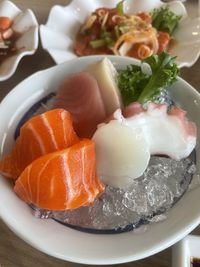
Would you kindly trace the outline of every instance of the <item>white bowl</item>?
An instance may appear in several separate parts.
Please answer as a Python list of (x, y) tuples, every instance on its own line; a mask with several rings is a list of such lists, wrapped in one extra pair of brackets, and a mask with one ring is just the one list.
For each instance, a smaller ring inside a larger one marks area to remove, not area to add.
[[(48, 52), (57, 64), (61, 63), (67, 60), (77, 57), (73, 50), (73, 45), (76, 34), (82, 24), (85, 20), (96, 8), (105, 6), (108, 7), (113, 7), (120, 1), (116, 0), (89, 0), (85, 1), (79, 0), (74, 0), (67, 6), (53, 6), (51, 10), (46, 24), (40, 26), (40, 35), (43, 48), (48, 51)], [(172, 48), (171, 53), (172, 55), (177, 56), (177, 63), (179, 67), (188, 66), (192, 66), (198, 58), (200, 54), (200, 18), (192, 19), (188, 18), (188, 16), (184, 6), (180, 1), (172, 1), (167, 4), (171, 10), (178, 15), (182, 15), (182, 19), (177, 29), (174, 34), (174, 36), (177, 41), (176, 45)], [(129, 13), (135, 13), (139, 11), (149, 11), (156, 7), (167, 5), (159, 0), (125, 0), (125, 11)]]
[(172, 253), (172, 267), (190, 267), (191, 258), (196, 258), (200, 259), (200, 236), (190, 235), (189, 235), (175, 245), (173, 248)]
[[(4, 222), (18, 235), (27, 242), (36, 248), (48, 254), (61, 259), (79, 263), (92, 264), (114, 264), (127, 262), (144, 258), (154, 254), (172, 245), (181, 239), (196, 227), (200, 221), (200, 186), (186, 193), (176, 205), (168, 212), (167, 219), (159, 223), (153, 223), (148, 226), (146, 231), (141, 233), (131, 232), (117, 234), (103, 235), (83, 233), (69, 228), (58, 223), (50, 219), (46, 220), (39, 219), (34, 217), (29, 207), (17, 197), (13, 190), (12, 184), (4, 178), (0, 176), (0, 215)], [(0, 137), (1, 155), (9, 151), (14, 142), (14, 135), (15, 129), (19, 121), (28, 109), (35, 103), (56, 89), (56, 84), (69, 74), (81, 71), (85, 69), (87, 65), (103, 58), (99, 56), (92, 56), (75, 59), (46, 70), (37, 73), (26, 79), (18, 85), (5, 97), (0, 106), (1, 127), (0, 128)], [(200, 127), (200, 122), (199, 118), (200, 110), (200, 96), (195, 89), (179, 77), (177, 82), (170, 89), (174, 99), (187, 111), (190, 118), (196, 122), (198, 130)], [(109, 57), (118, 69), (124, 68), (130, 64), (137, 64), (135, 59), (112, 56)], [(197, 174), (200, 173), (200, 151), (197, 147)], [(197, 175), (194, 175), (193, 180), (197, 180)], [(199, 131), (198, 133), (198, 143), (200, 139)]]
[(13, 55), (5, 59), (0, 66), (0, 81), (4, 81), (12, 76), (16, 70), (21, 58), (27, 55), (31, 55), (35, 53), (35, 52), (38, 47), (38, 24), (35, 16), (29, 8), (25, 11), (20, 10), (15, 4), (10, 1), (5, 0), (0, 3), (0, 16), (6, 16), (10, 17), (13, 21), (13, 27), (12, 25), (13, 30), (21, 34), (21, 36), (17, 39), (16, 44), (16, 48), (18, 48), (17, 52)]

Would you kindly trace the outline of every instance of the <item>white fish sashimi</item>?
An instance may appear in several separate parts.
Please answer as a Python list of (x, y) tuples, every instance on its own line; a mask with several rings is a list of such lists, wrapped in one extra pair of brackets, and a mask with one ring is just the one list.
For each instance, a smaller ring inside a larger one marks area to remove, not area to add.
[(116, 82), (117, 72), (111, 61), (106, 58), (96, 63), (89, 66), (87, 70), (87, 71), (95, 77), (99, 86), (101, 94), (105, 107), (107, 116), (111, 115), (116, 109), (121, 108), (122, 108), (122, 101), (120, 92)]
[[(132, 179), (140, 177), (143, 173), (147, 167), (150, 159), (150, 154), (148, 146), (140, 130), (133, 131), (131, 128), (121, 124), (121, 122), (117, 120), (114, 120), (109, 123), (103, 125), (98, 128), (93, 137), (96, 144), (97, 170), (98, 176), (102, 178), (104, 183), (108, 184), (115, 187), (124, 187), (125, 183), (129, 182), (130, 178)], [(123, 175), (124, 179), (121, 179)]]

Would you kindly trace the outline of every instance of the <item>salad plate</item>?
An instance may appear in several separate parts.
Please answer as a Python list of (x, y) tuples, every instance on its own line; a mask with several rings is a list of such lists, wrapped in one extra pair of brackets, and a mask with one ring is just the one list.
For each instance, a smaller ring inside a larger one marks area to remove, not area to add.
[[(7, 54), (4, 59), (5, 52), (3, 51), (5, 47), (1, 47), (1, 51), (2, 55), (1, 54), (0, 75), (0, 81), (6, 80), (12, 76), (16, 70), (19, 63), (23, 56), (34, 54), (37, 49), (38, 45), (38, 23), (36, 18), (32, 10), (28, 9), (24, 11), (20, 10), (13, 2), (6, 0), (0, 3), (0, 17), (8, 17), (12, 22), (11, 29), (9, 30), (13, 32), (14, 40), (8, 40), (14, 47), (13, 51), (6, 52)], [(1, 42), (1, 46), (3, 45)]]
[[(67, 6), (54, 6), (51, 10), (46, 24), (40, 26), (40, 35), (43, 48), (47, 51), (57, 64), (61, 63), (67, 60), (78, 57), (77, 56), (74, 51), (74, 42), (78, 31), (89, 15), (97, 9), (97, 8), (104, 7), (112, 8), (116, 6), (119, 1), (106, 1), (102, 0), (98, 1), (88, 0), (89, 1), (74, 0)], [(168, 6), (169, 10), (173, 11), (176, 15), (181, 16), (181, 19), (178, 26), (175, 30), (173, 34), (174, 39), (176, 40), (170, 49), (171, 55), (177, 56), (176, 61), (180, 68), (185, 66), (189, 67), (192, 66), (198, 58), (200, 53), (200, 28), (199, 26), (200, 22), (199, 18), (190, 19), (184, 6), (180, 1), (172, 1), (167, 4), (157, 0), (150, 1), (146, 0), (128, 0), (124, 2), (124, 11), (129, 14), (134, 14), (138, 12), (147, 12), (151, 11), (155, 8), (165, 7)]]
[[(196, 149), (196, 172), (192, 180), (194, 187), (187, 191), (183, 196), (167, 213), (167, 218), (161, 222), (149, 224), (145, 231), (139, 228), (140, 231), (133, 231), (112, 235), (108, 235), (104, 234), (100, 235), (81, 232), (62, 225), (55, 221), (50, 219), (39, 219), (33, 216), (32, 209), (18, 198), (13, 191), (13, 184), (8, 180), (1, 177), (0, 182), (0, 192), (1, 196), (0, 209), (0, 217), (17, 235), (34, 247), (47, 254), (65, 260), (79, 263), (90, 264), (112, 264), (123, 263), (141, 259), (159, 252), (179, 241), (196, 227), (200, 221), (200, 209), (199, 205), (200, 197), (200, 189), (198, 178), (200, 171), (199, 159), (200, 155), (199, 146)], [(45, 97), (54, 92), (57, 85), (68, 75), (85, 70), (88, 65), (102, 59), (102, 56), (93, 56), (75, 59), (46, 70), (38, 72), (26, 79), (14, 88), (5, 98), (2, 102), (0, 108), (0, 114), (2, 118), (0, 133), (1, 156), (5, 154), (11, 149), (15, 141), (15, 133), (17, 126), (28, 110)], [(187, 112), (189, 118), (196, 123), (198, 130), (200, 126), (198, 115), (200, 111), (200, 97), (197, 91), (181, 78), (178, 78), (178, 81), (169, 89), (173, 99), (177, 103)], [(110, 56), (109, 58), (117, 69), (126, 69), (127, 65), (132, 64), (138, 65), (140, 63), (133, 59), (125, 57)], [(199, 143), (200, 137), (198, 131), (197, 142)]]

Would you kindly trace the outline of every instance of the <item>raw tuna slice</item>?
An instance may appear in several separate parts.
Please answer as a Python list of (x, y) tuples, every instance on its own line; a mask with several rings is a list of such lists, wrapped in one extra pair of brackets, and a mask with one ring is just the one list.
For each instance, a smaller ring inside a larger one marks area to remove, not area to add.
[(63, 108), (70, 112), (73, 119), (73, 123), (75, 130), (80, 137), (91, 137), (96, 129), (98, 124), (104, 121), (106, 117), (106, 114), (104, 105), (97, 82), (93, 76), (88, 73), (83, 72), (81, 73), (75, 74), (66, 79), (61, 86), (58, 92), (54, 105), (55, 108)]

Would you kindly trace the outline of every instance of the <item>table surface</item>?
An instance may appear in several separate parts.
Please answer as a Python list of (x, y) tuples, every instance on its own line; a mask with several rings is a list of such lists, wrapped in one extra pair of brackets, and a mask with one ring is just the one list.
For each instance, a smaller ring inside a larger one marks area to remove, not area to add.
[[(22, 267), (61, 267), (68, 266), (70, 267), (81, 266), (77, 264), (62, 261), (49, 256), (42, 253), (33, 248), (20, 239), (13, 233), (8, 228), (1, 220), (0, 223), (0, 267), (13, 267), (17, 266)], [(39, 70), (47, 68), (55, 64), (51, 58), (40, 46), (35, 55), (28, 57), (22, 59), (15, 74), (8, 80), (0, 83), (0, 102), (6, 94), (17, 84), (25, 78), (35, 72)], [(56, 4), (65, 5), (69, 3), (69, 0), (47, 0), (43, 1), (35, 0), (12, 0), (23, 10), (29, 8), (33, 10), (38, 20), (39, 24), (42, 24), (46, 22), (50, 8)], [(122, 266), (132, 267), (145, 267), (149, 266), (154, 267), (171, 267), (171, 247), (162, 252), (148, 258), (135, 262), (124, 264)], [(200, 92), (200, 75), (198, 74), (200, 67), (200, 59), (190, 68), (185, 68), (181, 70), (181, 76), (192, 85)], [(190, 15), (195, 17), (197, 14), (197, 1), (193, 0), (188, 0), (185, 4)], [(200, 225), (192, 233), (200, 235)]]

